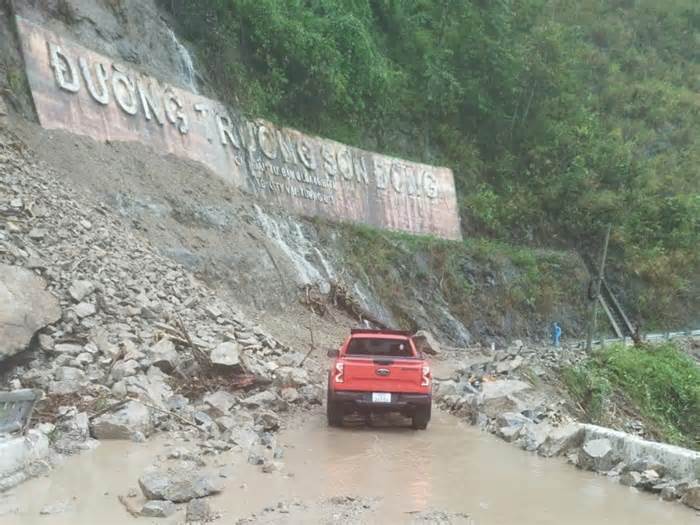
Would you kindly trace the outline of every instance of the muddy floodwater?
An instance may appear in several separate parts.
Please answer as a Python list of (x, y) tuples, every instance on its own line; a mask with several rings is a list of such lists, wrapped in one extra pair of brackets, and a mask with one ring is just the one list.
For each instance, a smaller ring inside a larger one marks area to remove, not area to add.
[[(267, 474), (247, 463), (245, 454), (228, 453), (210, 460), (227, 474), (224, 493), (211, 499), (212, 506), (223, 514), (218, 523), (228, 524), (278, 502), (299, 499), (309, 504), (338, 494), (378, 498), (372, 512), (362, 517), (362, 523), (402, 523), (410, 520), (411, 512), (432, 509), (468, 513), (474, 525), (574, 524), (698, 525), (700, 521), (695, 512), (679, 504), (666, 503), (601, 476), (577, 470), (558, 459), (544, 459), (520, 450), (445, 414), (436, 413), (427, 432), (378, 424), (373, 427), (327, 428), (323, 415), (319, 413), (306, 416), (306, 421), (278, 436), (285, 452), (283, 471)], [(68, 459), (48, 477), (33, 480), (15, 489), (0, 505), (14, 504), (20, 512), (0, 517), (0, 522), (8, 525), (65, 524), (183, 523), (184, 512), (167, 519), (132, 518), (116, 498), (136, 487), (139, 474), (167, 451), (167, 443), (157, 440), (150, 443), (104, 442), (95, 450)], [(64, 513), (39, 515), (44, 505), (67, 501), (71, 504)], [(130, 499), (134, 504), (142, 503), (138, 497)]]

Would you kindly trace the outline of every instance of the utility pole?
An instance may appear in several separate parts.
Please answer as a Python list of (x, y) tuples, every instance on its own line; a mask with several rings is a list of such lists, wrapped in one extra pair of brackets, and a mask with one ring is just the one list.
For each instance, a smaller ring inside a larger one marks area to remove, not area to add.
[(592, 348), (592, 343), (596, 329), (597, 308), (599, 299), (602, 281), (604, 277), (604, 271), (612, 225), (609, 224), (606, 231), (600, 263), (598, 275), (594, 282), (594, 298), (589, 309), (588, 331), (587, 338), (586, 349), (589, 353)]

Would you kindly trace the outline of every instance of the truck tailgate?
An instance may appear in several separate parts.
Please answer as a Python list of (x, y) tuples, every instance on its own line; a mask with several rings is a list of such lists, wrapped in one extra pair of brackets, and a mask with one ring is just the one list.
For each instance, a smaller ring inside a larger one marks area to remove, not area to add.
[(423, 362), (421, 360), (406, 358), (352, 357), (346, 357), (344, 361), (344, 382), (334, 387), (339, 390), (349, 390), (381, 392), (399, 392), (403, 393), (424, 392), (426, 388), (421, 386)]

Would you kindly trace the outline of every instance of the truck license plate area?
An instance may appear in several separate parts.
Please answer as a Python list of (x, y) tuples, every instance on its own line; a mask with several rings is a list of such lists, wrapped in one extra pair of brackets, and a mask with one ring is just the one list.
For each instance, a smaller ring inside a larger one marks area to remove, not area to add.
[(391, 393), (372, 393), (372, 402), (375, 403), (391, 403)]

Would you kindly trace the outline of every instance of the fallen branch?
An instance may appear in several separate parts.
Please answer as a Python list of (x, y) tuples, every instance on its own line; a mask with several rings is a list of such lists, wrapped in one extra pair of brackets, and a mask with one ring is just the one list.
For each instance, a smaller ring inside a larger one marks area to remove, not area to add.
[(195, 428), (201, 431), (204, 430), (193, 422), (171, 411), (143, 401), (144, 400), (139, 400), (140, 403), (147, 407), (165, 414), (175, 419), (184, 424)]
[(115, 403), (99, 411), (87, 418), (91, 421), (96, 418), (106, 413), (111, 412), (120, 408), (133, 399), (129, 398)]
[(311, 342), (310, 343), (310, 348), (309, 350), (304, 357), (297, 366), (299, 367), (303, 366), (303, 365), (312, 352), (316, 349), (314, 338), (314, 334), (312, 328), (308, 327), (306, 327), (308, 331), (309, 329)]
[(205, 368), (209, 368), (211, 364), (208, 357), (199, 347), (195, 345), (186, 329), (181, 317), (178, 312), (175, 312), (176, 319), (178, 327), (183, 337), (192, 351), (193, 355), (201, 367)]

